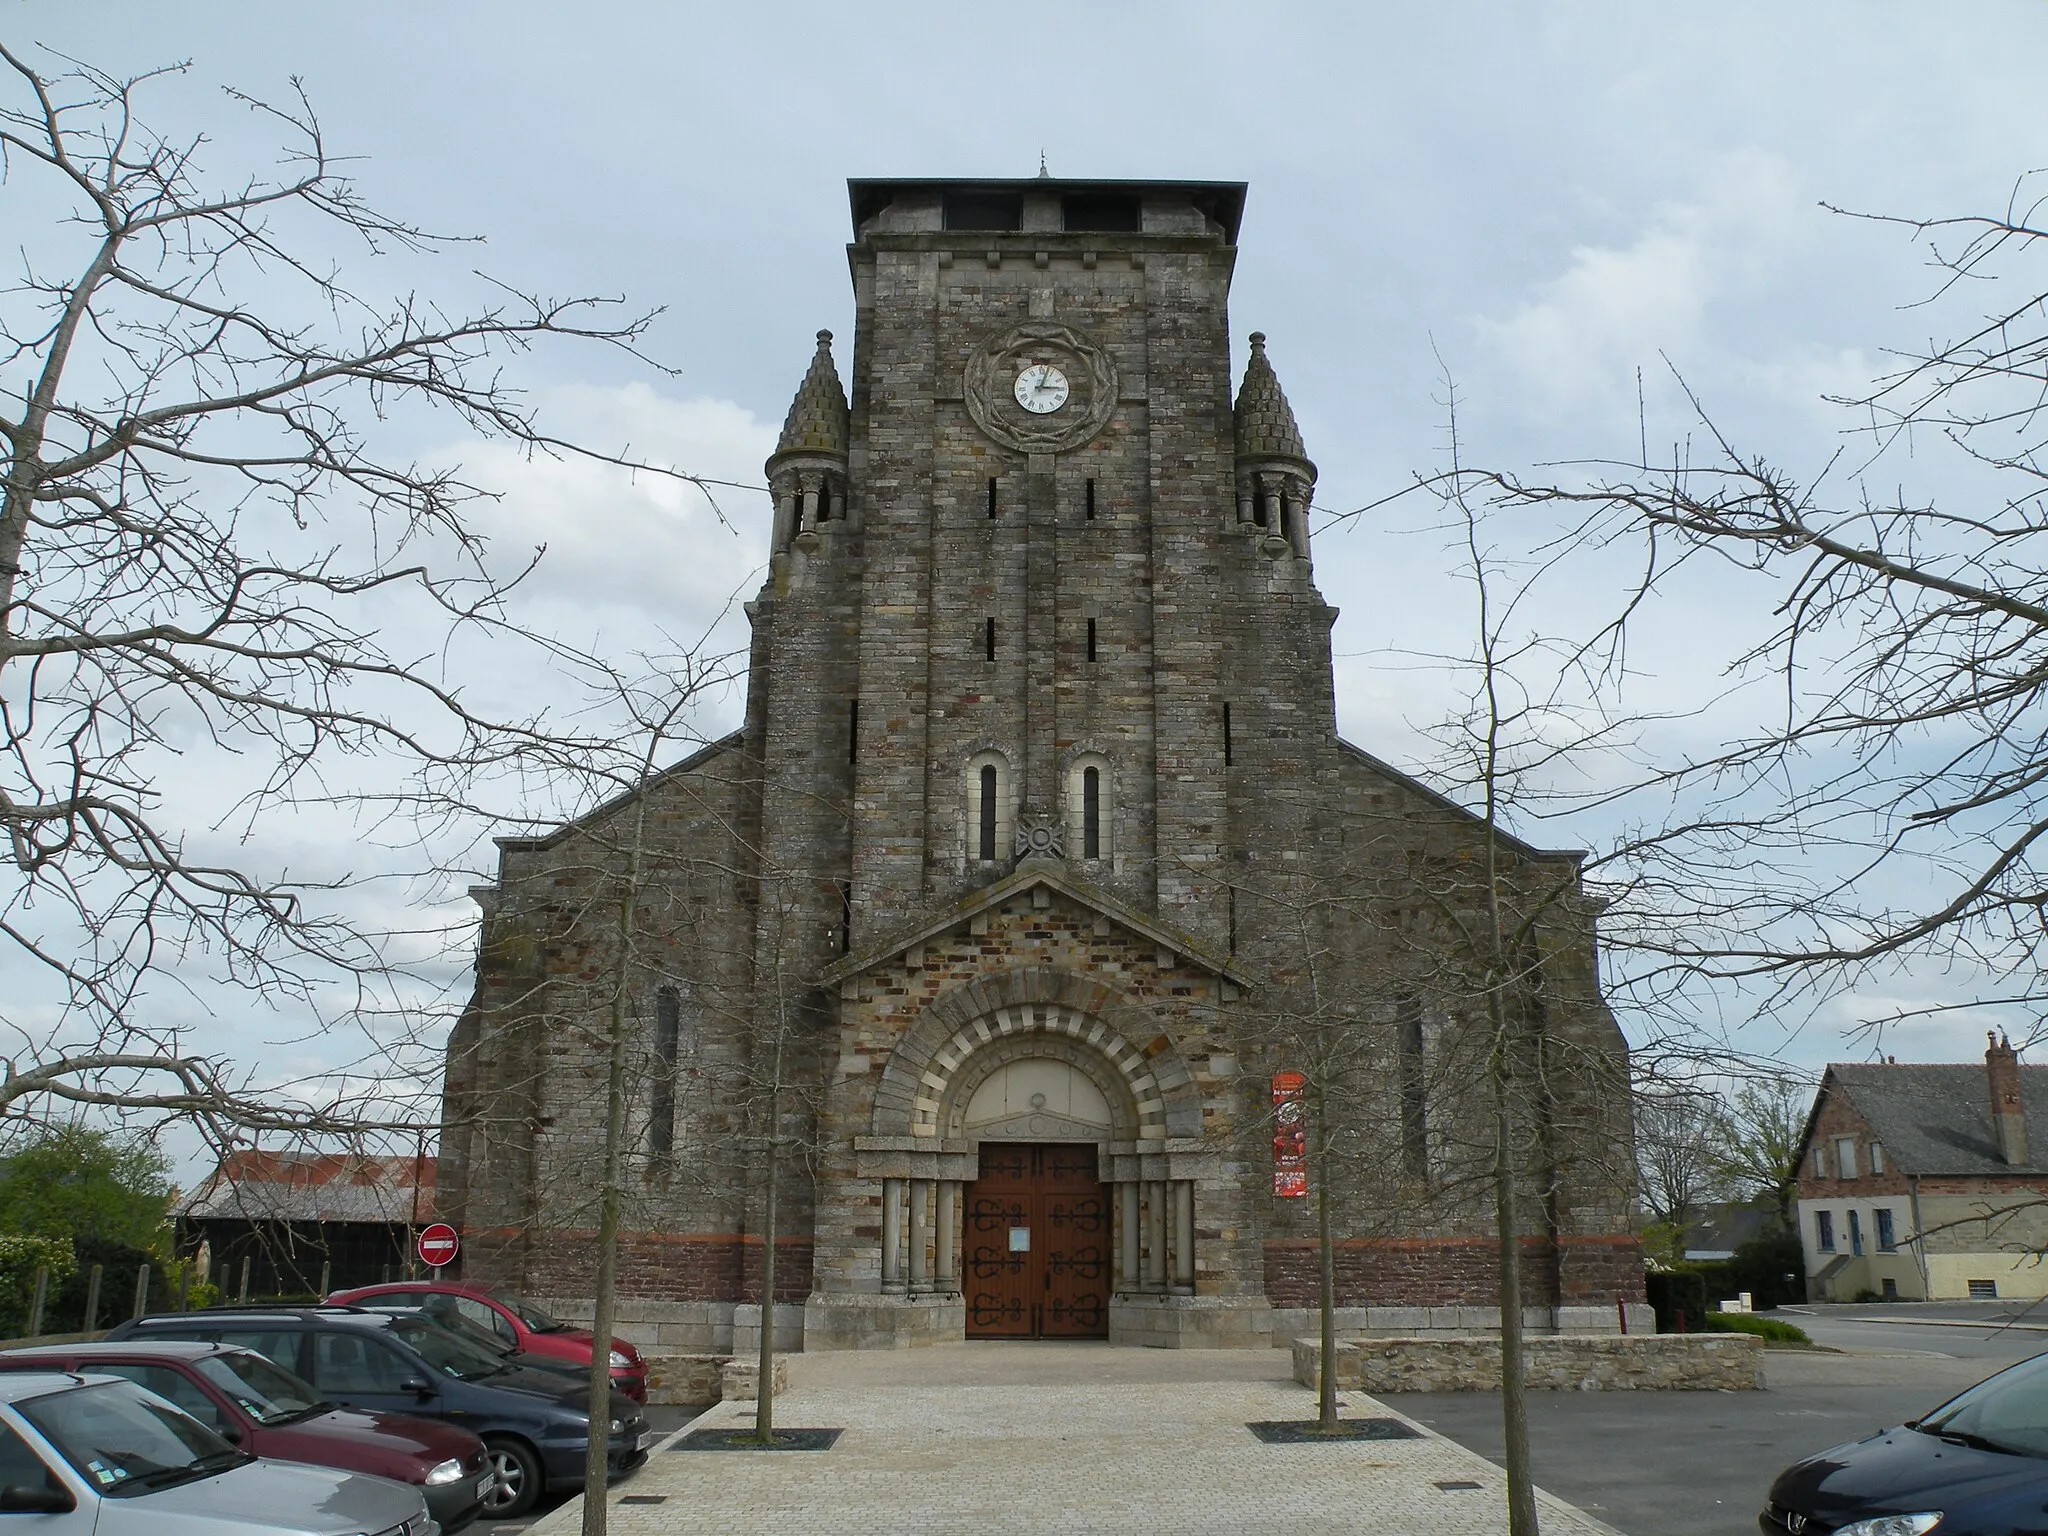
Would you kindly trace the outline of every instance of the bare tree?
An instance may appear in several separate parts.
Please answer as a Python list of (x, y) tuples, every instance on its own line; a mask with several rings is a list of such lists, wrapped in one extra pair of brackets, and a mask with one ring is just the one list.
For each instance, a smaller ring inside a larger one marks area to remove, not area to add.
[[(1671, 964), (1763, 979), (1786, 995), (1840, 989), (1872, 975), (1937, 964), (1949, 981), (1942, 1001), (1897, 1004), (1866, 1019), (1873, 1034), (1897, 1018), (1988, 1005), (2031, 1018), (2043, 996), (2044, 835), (2048, 833), (2048, 366), (2048, 240), (2040, 173), (2031, 173), (1995, 215), (1927, 220), (1877, 219), (1926, 245), (1938, 282), (1927, 303), (1948, 337), (1895, 354), (1897, 367), (1843, 405), (1855, 451), (1804, 477), (1728, 440), (1693, 399), (1703, 452), (1688, 443), (1663, 460), (1591, 461), (1533, 476), (1474, 472), (1465, 481), (1508, 506), (1565, 509), (1578, 520), (1569, 537), (1635, 548), (1650, 584), (1672, 586), (1681, 568), (1707, 560), (1749, 571), (1769, 632), (1731, 661), (1768, 702), (1727, 750), (1661, 765), (1661, 787), (1691, 804), (1683, 827), (1653, 848), (1669, 891), (1712, 869), (1721, 897), (1672, 941)], [(1928, 490), (1878, 479), (1893, 472)]]
[(1799, 1158), (1807, 1116), (1813, 1100), (1813, 1086), (1789, 1074), (1750, 1075), (1737, 1082), (1720, 1116), (1716, 1164), (1720, 1175), (1748, 1200), (1767, 1201), (1781, 1228), (1793, 1229)]
[(649, 319), (597, 298), (550, 299), (494, 283), (481, 307), (456, 312), (409, 292), (383, 297), (344, 278), (342, 264), (430, 256), (451, 242), (374, 208), (345, 176), (297, 83), (281, 104), (228, 93), (282, 139), (281, 171), (215, 177), (202, 162), (207, 140), (152, 128), (142, 102), (162, 71), (124, 79), (67, 59), (45, 67), (0, 46), (0, 163), (22, 270), (0, 296), (0, 824), (7, 843), (0, 934), (16, 985), (0, 1016), (10, 1040), (0, 1114), (21, 1116), (48, 1100), (202, 1120), (216, 1141), (259, 1127), (345, 1132), (403, 1117), (342, 1100), (297, 1106), (222, 1060), (194, 1050), (154, 1010), (152, 990), (195, 976), (308, 1014), (365, 1018), (403, 1006), (413, 982), (378, 923), (349, 903), (391, 869), (294, 873), (247, 832), (312, 806), (353, 818), (357, 842), (421, 846), (420, 808), (478, 769), (508, 766), (561, 729), (473, 709), (446, 667), (450, 644), (469, 630), (502, 642), (512, 633), (504, 598), (521, 573), (500, 571), (473, 519), (485, 488), (406, 454), (404, 427), (438, 415), (472, 436), (547, 455), (589, 452), (548, 435), (503, 370), (533, 347), (562, 340), (635, 354)]
[(1649, 1222), (1664, 1228), (1670, 1258), (1683, 1251), (1684, 1235), (1706, 1206), (1725, 1198), (1731, 1187), (1724, 1163), (1728, 1144), (1726, 1108), (1710, 1084), (1661, 1082), (1646, 1084), (1635, 1100), (1636, 1150), (1641, 1190)]

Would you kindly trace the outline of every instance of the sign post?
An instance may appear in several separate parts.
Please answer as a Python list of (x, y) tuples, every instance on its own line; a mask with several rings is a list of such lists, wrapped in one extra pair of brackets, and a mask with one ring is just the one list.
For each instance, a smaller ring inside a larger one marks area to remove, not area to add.
[(1274, 1121), (1272, 1195), (1282, 1198), (1303, 1198), (1307, 1193), (1304, 1090), (1306, 1077), (1299, 1072), (1281, 1071), (1270, 1079)]
[(434, 1278), (438, 1279), (440, 1270), (454, 1260), (460, 1248), (459, 1235), (450, 1224), (437, 1222), (429, 1225), (417, 1233), (416, 1250), (421, 1261), (434, 1272)]

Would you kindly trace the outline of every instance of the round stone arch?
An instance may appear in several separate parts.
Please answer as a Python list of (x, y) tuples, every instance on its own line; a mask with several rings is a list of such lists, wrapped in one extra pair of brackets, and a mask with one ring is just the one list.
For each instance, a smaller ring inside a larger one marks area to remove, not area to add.
[(871, 1115), (872, 1135), (939, 1139), (963, 1134), (957, 1125), (978, 1086), (1006, 1064), (1036, 1055), (1064, 1061), (1093, 1080), (1110, 1107), (1114, 1141), (1151, 1141), (1200, 1135), (1200, 1104), (1191, 1072), (1152, 1014), (1096, 981), (1052, 967), (1026, 967), (967, 983), (939, 997), (920, 1012), (885, 1064)]

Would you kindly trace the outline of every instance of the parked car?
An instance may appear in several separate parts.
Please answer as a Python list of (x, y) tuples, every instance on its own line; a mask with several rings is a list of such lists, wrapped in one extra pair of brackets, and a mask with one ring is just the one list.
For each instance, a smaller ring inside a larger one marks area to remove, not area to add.
[[(310, 1382), (325, 1399), (363, 1411), (400, 1413), (458, 1423), (484, 1440), (496, 1482), (483, 1496), (485, 1517), (508, 1518), (526, 1512), (545, 1491), (581, 1488), (591, 1420), (589, 1393), (584, 1385), (564, 1376), (515, 1367), (416, 1314), (322, 1305), (318, 1307), (228, 1307), (131, 1319), (107, 1335), (114, 1340), (177, 1338), (226, 1342), (254, 1350)], [(639, 1465), (656, 1436), (633, 1400), (613, 1392), (606, 1406), (609, 1476), (619, 1477)]]
[[(334, 1303), (374, 1307), (399, 1306), (424, 1310), (429, 1316), (444, 1308), (494, 1332), (509, 1349), (528, 1355), (550, 1357), (588, 1370), (595, 1341), (592, 1331), (562, 1323), (532, 1302), (514, 1294), (486, 1286), (437, 1281), (433, 1282), (397, 1282), (336, 1292), (327, 1299)], [(624, 1339), (614, 1338), (609, 1356), (613, 1387), (644, 1405), (647, 1394), (647, 1367), (636, 1347)]]
[(484, 1444), (476, 1435), (447, 1423), (402, 1414), (358, 1412), (324, 1400), (315, 1388), (259, 1353), (227, 1344), (158, 1339), (28, 1347), (0, 1353), (0, 1371), (66, 1371), (119, 1376), (158, 1394), (231, 1443), (264, 1459), (306, 1463), (379, 1476), (419, 1486), (431, 1515), (445, 1533), (458, 1532), (476, 1519), (494, 1479)]
[(437, 1529), (417, 1487), (335, 1468), (264, 1460), (229, 1443), (167, 1401), (127, 1380), (107, 1375), (25, 1371), (0, 1374), (0, 1525), (28, 1530), (57, 1536), (433, 1536)]
[(2043, 1509), (2048, 1506), (2048, 1354), (2012, 1366), (1963, 1392), (1919, 1420), (1810, 1456), (1786, 1469), (1774, 1482), (1758, 1526), (1769, 1536), (2007, 1536), (2041, 1530)]

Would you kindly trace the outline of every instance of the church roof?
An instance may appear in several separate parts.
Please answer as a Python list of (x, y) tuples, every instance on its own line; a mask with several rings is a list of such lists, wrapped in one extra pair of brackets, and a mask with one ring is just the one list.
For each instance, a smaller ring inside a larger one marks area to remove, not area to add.
[(1306, 461), (1307, 457), (1298, 424), (1265, 351), (1265, 335), (1255, 331), (1249, 336), (1251, 350), (1234, 410), (1237, 454), (1242, 457), (1288, 457)]
[(849, 408), (830, 349), (832, 334), (829, 330), (819, 330), (814, 357), (790, 407), (776, 450), (777, 454), (811, 452), (845, 455), (849, 443)]
[(1229, 961), (1213, 954), (1205, 945), (1178, 927), (1141, 913), (1092, 886), (1070, 880), (1059, 868), (1029, 861), (1007, 877), (973, 892), (934, 916), (904, 927), (860, 952), (846, 956), (820, 973), (820, 984), (829, 985), (863, 973), (1040, 885), (1100, 914), (1203, 969), (1248, 989), (1255, 983)]

